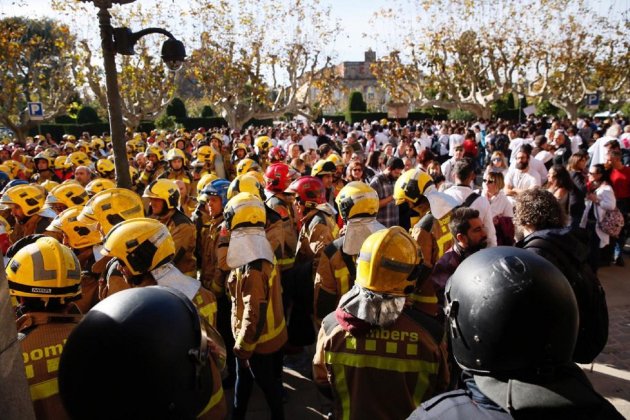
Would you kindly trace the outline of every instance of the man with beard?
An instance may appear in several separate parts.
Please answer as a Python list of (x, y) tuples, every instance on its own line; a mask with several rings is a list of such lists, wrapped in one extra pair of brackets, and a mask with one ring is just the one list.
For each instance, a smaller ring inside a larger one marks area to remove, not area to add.
[(377, 221), (387, 227), (396, 226), (400, 224), (399, 210), (397, 206), (393, 195), (395, 183), (404, 169), (404, 163), (401, 158), (391, 157), (387, 163), (387, 167), (379, 174), (374, 177), (370, 184), (371, 187), (375, 189), (379, 197), (379, 210), (377, 216)]
[(488, 243), (488, 238), (485, 227), (478, 210), (466, 207), (460, 207), (453, 211), (449, 225), (449, 229), (452, 235), (455, 240), (452, 248), (443, 255), (436, 263), (433, 269), (431, 276), (440, 305), (444, 304), (444, 294), (445, 286), (447, 281), (464, 259), (476, 252), (487, 247)]
[(505, 178), (505, 192), (508, 197), (513, 197), (524, 191), (541, 185), (540, 179), (530, 172), (529, 164), (530, 156), (525, 151), (519, 150), (516, 155), (516, 163), (514, 167), (510, 167)]

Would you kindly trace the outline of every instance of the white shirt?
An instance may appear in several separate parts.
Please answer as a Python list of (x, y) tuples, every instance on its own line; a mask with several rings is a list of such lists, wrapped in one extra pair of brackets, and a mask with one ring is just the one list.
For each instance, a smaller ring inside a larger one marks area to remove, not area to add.
[(630, 133), (625, 133), (620, 136), (619, 141), (621, 148), (630, 149)]
[(510, 141), (508, 148), (513, 151), (512, 152), (510, 156), (510, 163), (514, 163), (516, 155), (519, 150), (523, 145), (528, 144), (533, 145), (533, 139), (529, 138), (523, 139), (525, 138), (515, 138)]
[(607, 150), (604, 145), (609, 141), (617, 139), (613, 137), (604, 136), (600, 138), (594, 143), (589, 147), (588, 152), (591, 157), (590, 168), (597, 164), (603, 164), (606, 162), (606, 158)]
[[(543, 161), (538, 159), (533, 159), (532, 160), (530, 156), (528, 171), (530, 175), (534, 176), (537, 180), (539, 185), (543, 185), (544, 182), (546, 182), (547, 176), (548, 171)], [(516, 169), (516, 163), (515, 161), (510, 165), (510, 169)]]
[(513, 205), (505, 194), (503, 190), (500, 190), (496, 196), (490, 198), (490, 206), (493, 217), (501, 216), (506, 217), (513, 217)]
[(576, 153), (579, 149), (580, 145), (582, 145), (583, 141), (583, 139), (578, 135), (576, 135), (572, 137), (568, 137), (571, 143), (571, 150), (572, 154)]
[[(599, 203), (595, 204), (591, 201), (585, 198), (585, 209), (580, 222), (580, 227), (585, 228), (587, 224), (588, 215), (593, 205), (597, 206), (595, 207), (596, 219), (599, 220), (604, 216), (606, 211), (616, 209), (616, 201), (614, 193), (611, 186), (606, 184), (602, 184), (595, 191)], [(610, 237), (600, 229), (596, 224), (595, 231), (600, 240), (599, 248), (602, 248), (609, 244)]]
[(505, 185), (520, 190), (531, 189), (541, 185), (540, 181), (534, 176), (527, 171), (523, 172), (523, 171), (516, 168), (511, 167), (508, 171), (505, 180)]
[(389, 136), (387, 135), (383, 132), (377, 132), (375, 135), (375, 139), (377, 143), (379, 149), (382, 148), (383, 145), (388, 143), (389, 141)]
[[(488, 242), (488, 247), (492, 247), (497, 246), (496, 232), (493, 221), (493, 217), (489, 202), (487, 198), (481, 195), (471, 204), (470, 208), (474, 209), (479, 211), (479, 215), (484, 225), (486, 231)], [(454, 185), (444, 191), (444, 193), (456, 199), (460, 206), (473, 191), (470, 187)]]
[(447, 183), (451, 183), (451, 184), (455, 182), (454, 177), (453, 168), (456, 161), (457, 160), (453, 157), (445, 161), (441, 166), (441, 171), (444, 176)]
[(431, 147), (432, 143), (432, 139), (425, 135), (418, 138), (416, 138), (415, 141), (414, 145), (417, 152), (419, 154), (424, 150), (428, 148), (429, 150)]

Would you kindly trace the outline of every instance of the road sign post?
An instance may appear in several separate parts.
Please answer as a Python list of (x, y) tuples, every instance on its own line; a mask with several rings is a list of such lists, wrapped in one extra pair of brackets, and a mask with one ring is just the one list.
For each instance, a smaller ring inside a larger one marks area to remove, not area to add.
[(29, 119), (35, 121), (39, 121), (43, 120), (44, 116), (44, 112), (42, 103), (40, 102), (28, 102), (28, 111)]

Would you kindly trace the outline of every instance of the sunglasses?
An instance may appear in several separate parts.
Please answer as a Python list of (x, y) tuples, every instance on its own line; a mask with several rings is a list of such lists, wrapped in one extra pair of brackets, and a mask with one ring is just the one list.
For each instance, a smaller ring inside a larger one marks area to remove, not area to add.
[(352, 168), (352, 172), (358, 172), (356, 171), (361, 172), (362, 172), (362, 168)]
[(492, 158), (492, 160), (491, 158), (492, 162), (499, 162), (503, 159), (499, 158)]
[(599, 173), (595, 172), (589, 172), (589, 175), (594, 175), (592, 176), (599, 175)]
[(484, 179), (483, 178), (483, 183), (492, 184), (496, 182), (494, 180)]

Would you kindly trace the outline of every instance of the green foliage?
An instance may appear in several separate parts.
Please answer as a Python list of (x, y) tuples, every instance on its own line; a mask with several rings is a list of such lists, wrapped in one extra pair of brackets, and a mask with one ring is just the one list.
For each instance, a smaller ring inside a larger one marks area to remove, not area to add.
[(176, 118), (186, 118), (187, 114), (186, 107), (183, 101), (179, 98), (175, 97), (168, 105), (166, 108), (166, 115), (175, 117)]
[(514, 95), (511, 93), (508, 93), (506, 103), (507, 109), (515, 109), (515, 102)]
[(349, 112), (367, 112), (367, 105), (363, 98), (362, 93), (357, 91), (352, 91), (349, 96), (348, 109)]
[(207, 105), (205, 105), (202, 109), (200, 117), (205, 118), (215, 117), (216, 115), (214, 111), (211, 106)]
[(155, 124), (157, 128), (162, 129), (174, 129), (177, 121), (176, 122), (176, 117), (172, 115), (168, 115), (168, 111), (167, 109), (167, 113), (162, 115), (155, 120)]
[(467, 111), (459, 109), (454, 109), (456, 110), (451, 110), (448, 114), (448, 119), (452, 120), (461, 121), (472, 121), (476, 119), (476, 117), (474, 113)]
[(61, 115), (57, 117), (55, 117), (55, 120), (54, 120), (56, 124), (76, 124), (77, 122), (77, 120), (68, 115)]
[(96, 123), (101, 122), (101, 121), (96, 110), (90, 106), (82, 106), (79, 110), (77, 116), (77, 124)]
[(536, 116), (541, 116), (545, 115), (552, 116), (558, 116), (560, 111), (560, 109), (551, 104), (548, 100), (544, 100), (537, 104), (536, 107)]
[(625, 117), (629, 117), (630, 115), (630, 102), (625, 102), (619, 109), (619, 110)]

